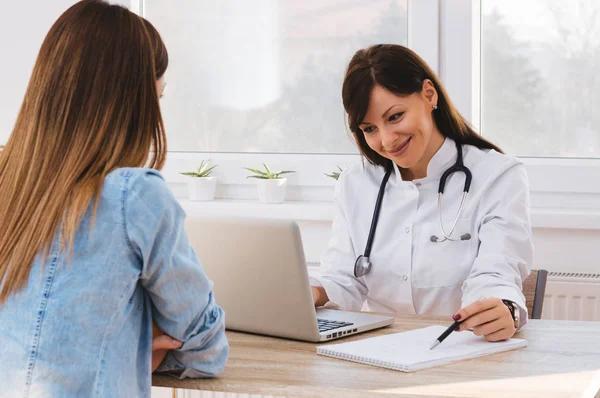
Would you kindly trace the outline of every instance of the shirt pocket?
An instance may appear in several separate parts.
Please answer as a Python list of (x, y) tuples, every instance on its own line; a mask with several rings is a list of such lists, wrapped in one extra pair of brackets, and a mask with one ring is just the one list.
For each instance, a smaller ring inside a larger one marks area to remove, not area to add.
[[(442, 241), (443, 239), (438, 221), (425, 223), (419, 237), (416, 259), (412, 272), (413, 276), (413, 285), (418, 288), (435, 288), (455, 286), (464, 282), (468, 277), (477, 254), (478, 246), (478, 237), (470, 218), (460, 218), (451, 237), (456, 239), (466, 234), (471, 235), (469, 240), (448, 240)], [(432, 241), (432, 236), (438, 237), (437, 243)], [(450, 226), (445, 226), (445, 230), (448, 234)]]

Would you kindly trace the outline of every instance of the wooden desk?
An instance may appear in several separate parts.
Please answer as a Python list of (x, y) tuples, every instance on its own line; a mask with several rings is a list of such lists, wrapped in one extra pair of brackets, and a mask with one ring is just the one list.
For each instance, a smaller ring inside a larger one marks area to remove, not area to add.
[[(226, 369), (220, 377), (215, 379), (192, 379), (180, 380), (166, 376), (155, 376), (152, 381), (155, 386), (246, 394), (295, 397), (321, 396), (326, 397), (558, 397), (595, 397), (600, 389), (600, 322), (530, 320), (518, 337), (527, 339), (529, 344), (526, 348), (411, 373), (405, 373), (316, 355), (316, 344), (231, 332), (227, 332), (231, 348), (230, 357)], [(419, 328), (435, 324), (447, 325), (449, 321), (445, 318), (397, 316), (393, 326), (335, 341), (330, 344)]]

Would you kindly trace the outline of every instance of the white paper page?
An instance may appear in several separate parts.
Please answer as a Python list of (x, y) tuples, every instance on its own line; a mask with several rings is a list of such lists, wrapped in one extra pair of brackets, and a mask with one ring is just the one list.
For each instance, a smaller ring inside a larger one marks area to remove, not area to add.
[(444, 332), (447, 327), (441, 326), (430, 326), (430, 327), (404, 332), (375, 337), (352, 342), (319, 347), (317, 353), (324, 354), (329, 352), (346, 357), (356, 357), (347, 359), (355, 360), (362, 358), (364, 362), (386, 364), (392, 364), (400, 368), (413, 369), (434, 366), (462, 359), (473, 358), (480, 356), (526, 346), (526, 341), (519, 339), (510, 339), (506, 341), (493, 343), (485, 341), (483, 337), (475, 336), (471, 331), (454, 332), (433, 350), (429, 349), (433, 342)]

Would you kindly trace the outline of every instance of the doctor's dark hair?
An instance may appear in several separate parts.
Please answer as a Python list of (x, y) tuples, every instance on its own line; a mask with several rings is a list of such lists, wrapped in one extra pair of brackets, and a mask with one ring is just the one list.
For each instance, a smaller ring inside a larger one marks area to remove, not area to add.
[(370, 163), (386, 167), (390, 165), (391, 161), (383, 157), (368, 146), (363, 133), (359, 126), (362, 122), (367, 112), (371, 92), (376, 85), (380, 85), (389, 91), (400, 96), (406, 96), (421, 92), (425, 79), (431, 80), (438, 94), (437, 109), (433, 111), (433, 119), (441, 134), (461, 144), (472, 145), (482, 149), (493, 149), (502, 153), (499, 148), (476, 133), (466, 120), (451, 102), (439, 79), (423, 59), (411, 50), (401, 45), (379, 44), (357, 51), (352, 58), (347, 69), (342, 88), (343, 105), (348, 116), (349, 127), (362, 154)]

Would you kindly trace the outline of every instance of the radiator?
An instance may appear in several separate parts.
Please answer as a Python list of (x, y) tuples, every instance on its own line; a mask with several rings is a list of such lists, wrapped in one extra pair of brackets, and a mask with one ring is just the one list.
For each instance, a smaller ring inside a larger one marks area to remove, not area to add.
[(542, 315), (542, 319), (571, 320), (594, 321), (600, 321), (600, 274), (549, 272), (548, 277)]

